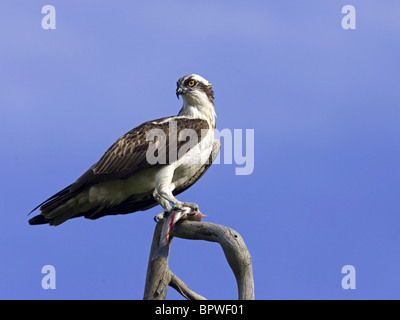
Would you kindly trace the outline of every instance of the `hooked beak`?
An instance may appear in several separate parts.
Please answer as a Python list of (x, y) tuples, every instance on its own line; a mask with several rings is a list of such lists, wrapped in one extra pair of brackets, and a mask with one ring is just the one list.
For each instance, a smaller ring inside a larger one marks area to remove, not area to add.
[(187, 91), (182, 88), (180, 87), (176, 89), (176, 95), (179, 100), (179, 96), (185, 94), (186, 92)]

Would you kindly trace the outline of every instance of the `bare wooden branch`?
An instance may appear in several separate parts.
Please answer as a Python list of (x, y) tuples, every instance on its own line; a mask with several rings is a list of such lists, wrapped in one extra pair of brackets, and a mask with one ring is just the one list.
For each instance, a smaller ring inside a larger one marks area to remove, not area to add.
[[(143, 300), (165, 300), (167, 292), (167, 288), (170, 281), (170, 275), (168, 267), (168, 257), (160, 256), (156, 259), (152, 259), (154, 252), (156, 252), (159, 246), (162, 226), (162, 222), (158, 222), (155, 228), (151, 249), (146, 277), (145, 290)], [(168, 249), (169, 250), (171, 242), (170, 241)]]
[(253, 300), (255, 296), (254, 293), (254, 286), (252, 266), (252, 259), (248, 250), (240, 234), (232, 229), (222, 225), (205, 222), (190, 221), (186, 220), (176, 225), (173, 231), (173, 236), (186, 239), (199, 240), (203, 240), (220, 243), (229, 264), (236, 278), (238, 289), (239, 300)]
[(207, 300), (204, 297), (196, 293), (189, 289), (189, 287), (180, 279), (170, 271), (170, 278), (171, 280), (169, 285), (176, 290), (184, 297), (189, 300)]
[(172, 286), (186, 298), (203, 300), (205, 298), (190, 290), (185, 283), (173, 274), (168, 267), (168, 258), (172, 237), (176, 237), (193, 240), (203, 240), (220, 243), (226, 258), (236, 278), (238, 289), (238, 296), (240, 300), (254, 300), (254, 285), (252, 267), (252, 260), (249, 252), (240, 234), (232, 229), (222, 225), (204, 222), (184, 220), (176, 224), (172, 231), (170, 240), (165, 255), (153, 255), (159, 251), (160, 241), (160, 237), (163, 221), (157, 223), (154, 234), (150, 254), (145, 287), (145, 291), (143, 299), (158, 300), (162, 300), (166, 298), (167, 290), (168, 285)]

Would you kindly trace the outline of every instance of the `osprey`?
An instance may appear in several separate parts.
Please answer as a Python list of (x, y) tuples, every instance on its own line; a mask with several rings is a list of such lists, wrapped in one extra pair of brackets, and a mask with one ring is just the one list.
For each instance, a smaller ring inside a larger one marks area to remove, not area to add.
[(186, 207), (198, 211), (198, 204), (179, 201), (174, 197), (189, 188), (205, 173), (220, 150), (220, 141), (214, 138), (215, 119), (214, 96), (211, 84), (200, 75), (190, 74), (178, 79), (176, 93), (177, 97), (182, 96), (183, 105), (177, 116), (168, 117), (146, 122), (130, 131), (117, 140), (94, 165), (72, 184), (57, 193), (36, 207), (32, 212), (40, 207), (41, 213), (28, 221), (32, 225), (43, 224), (58, 225), (69, 219), (82, 216), (89, 219), (96, 219), (106, 215), (125, 214), (148, 209), (160, 204), (166, 213)]

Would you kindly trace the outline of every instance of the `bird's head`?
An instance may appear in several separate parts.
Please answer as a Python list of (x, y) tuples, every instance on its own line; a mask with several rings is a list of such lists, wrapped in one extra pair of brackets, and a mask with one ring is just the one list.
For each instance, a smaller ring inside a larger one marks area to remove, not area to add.
[(177, 86), (176, 93), (177, 97), (182, 96), (183, 102), (183, 106), (178, 115), (183, 115), (191, 117), (205, 119), (215, 128), (215, 116), (216, 118), (214, 103), (214, 94), (211, 83), (199, 75), (191, 74), (182, 77), (177, 82)]
[(210, 101), (213, 105), (214, 95), (211, 83), (202, 77), (198, 75), (194, 74), (190, 74), (182, 77), (177, 82), (177, 86), (176, 93), (177, 97), (182, 96), (185, 104), (194, 105), (203, 105)]
[(216, 118), (214, 103), (214, 92), (212, 88), (211, 83), (202, 77), (196, 74), (190, 74), (179, 79), (177, 83), (176, 94), (177, 97), (182, 96), (183, 101), (183, 105), (179, 115), (183, 115), (195, 118), (205, 119), (215, 128), (215, 116)]

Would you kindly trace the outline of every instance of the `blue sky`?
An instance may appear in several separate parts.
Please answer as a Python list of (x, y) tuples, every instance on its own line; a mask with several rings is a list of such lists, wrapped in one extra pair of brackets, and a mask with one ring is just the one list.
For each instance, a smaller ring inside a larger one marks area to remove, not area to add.
[[(207, 221), (227, 225), (242, 234), (252, 256), (257, 299), (399, 299), (400, 275), (399, 193), (400, 189), (400, 93), (398, 84), (400, 47), (400, 3), (396, 1), (280, 1), (167, 1), (4, 1), (0, 5), (0, 93), (0, 191), (0, 299), (141, 299), (154, 225), (153, 216), (161, 212), (160, 207), (130, 215), (107, 217), (98, 220), (74, 219), (56, 227), (27, 225), (27, 213), (39, 203), (74, 181), (97, 160), (118, 137), (145, 121), (176, 114), (182, 105), (175, 95), (176, 80), (185, 74), (198, 73), (214, 85), (218, 129), (255, 129), (255, 168), (251, 175), (235, 176), (235, 164), (214, 165), (197, 184), (179, 196), (179, 200), (198, 203)], [(237, 299), (235, 279), (219, 246), (211, 243), (174, 239), (169, 268), (195, 291), (209, 299)], [(56, 8), (56, 30), (41, 29), (41, 8), (48, 3)], [(350, 3), (356, 8), (357, 30), (343, 30), (341, 7)], [(356, 270), (356, 290), (344, 290), (341, 285), (343, 265), (353, 265)], [(41, 268), (49, 264), (56, 268), (56, 290), (43, 290)], [(181, 298), (171, 287), (168, 299)]]

